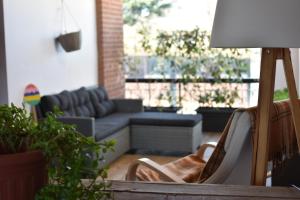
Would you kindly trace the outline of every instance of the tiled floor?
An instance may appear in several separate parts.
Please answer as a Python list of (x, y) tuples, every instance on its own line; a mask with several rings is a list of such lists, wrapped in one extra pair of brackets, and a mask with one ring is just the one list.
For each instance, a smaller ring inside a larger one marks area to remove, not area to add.
[[(125, 175), (127, 171), (128, 166), (135, 160), (139, 158), (145, 157), (149, 158), (158, 163), (161, 164), (167, 163), (174, 160), (178, 159), (179, 157), (166, 156), (148, 155), (126, 154), (122, 156), (117, 160), (111, 164), (108, 173), (108, 179), (113, 180), (125, 180)], [(217, 142), (221, 134), (219, 133), (204, 133), (202, 143), (213, 142)]]

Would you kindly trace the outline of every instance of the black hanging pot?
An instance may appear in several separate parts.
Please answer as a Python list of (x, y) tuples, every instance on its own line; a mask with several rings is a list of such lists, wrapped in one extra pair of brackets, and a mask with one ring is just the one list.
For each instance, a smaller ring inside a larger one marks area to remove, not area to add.
[(63, 34), (58, 37), (57, 36), (57, 40), (61, 45), (66, 52), (70, 52), (79, 50), (81, 47), (81, 31), (76, 31), (78, 32), (74, 32)]

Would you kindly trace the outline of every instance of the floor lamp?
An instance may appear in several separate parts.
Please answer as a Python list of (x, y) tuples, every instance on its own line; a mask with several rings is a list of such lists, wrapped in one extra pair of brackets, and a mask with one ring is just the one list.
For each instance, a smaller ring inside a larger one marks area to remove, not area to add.
[(277, 59), (283, 60), (284, 67), (291, 105), (291, 107), (298, 145), (300, 151), (300, 108), (298, 102), (298, 98), (289, 48), (300, 48), (300, 0), (218, 0), (216, 10), (211, 41), (211, 47), (222, 48), (262, 48), (261, 69), (260, 75), (256, 133), (258, 137), (257, 143), (254, 146), (253, 166), (252, 167), (252, 184), (257, 185), (265, 185), (267, 170), (268, 153), (269, 137), (270, 133), (269, 128), (270, 121), (271, 107), (273, 100), (276, 64)]

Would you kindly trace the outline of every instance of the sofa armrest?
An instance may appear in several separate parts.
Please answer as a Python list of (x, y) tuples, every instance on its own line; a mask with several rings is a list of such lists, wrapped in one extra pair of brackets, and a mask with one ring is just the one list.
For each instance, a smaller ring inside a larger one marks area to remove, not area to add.
[(111, 101), (113, 101), (116, 107), (116, 110), (119, 112), (142, 112), (143, 110), (143, 101), (140, 99), (114, 99)]
[(76, 130), (82, 134), (88, 137), (94, 137), (95, 135), (94, 130), (95, 132), (95, 122), (94, 118), (90, 117), (78, 117), (68, 116), (64, 116), (62, 117), (58, 117), (57, 119), (62, 122), (66, 124), (74, 125), (76, 126)]

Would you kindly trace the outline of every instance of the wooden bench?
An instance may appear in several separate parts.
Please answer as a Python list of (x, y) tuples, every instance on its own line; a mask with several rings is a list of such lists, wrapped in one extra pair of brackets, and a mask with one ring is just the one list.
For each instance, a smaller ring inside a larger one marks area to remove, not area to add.
[(167, 200), (165, 199), (177, 200), (188, 199), (194, 200), (198, 199), (205, 200), (209, 200), (213, 199), (220, 200), (247, 200), (252, 199), (259, 200), (274, 199), (287, 200), (300, 199), (300, 191), (292, 187), (273, 187), (251, 186), (215, 185), (197, 184), (187, 184), (165, 183), (136, 182), (112, 181), (111, 189), (115, 200), (131, 200), (150, 199), (156, 200), (160, 199)]

